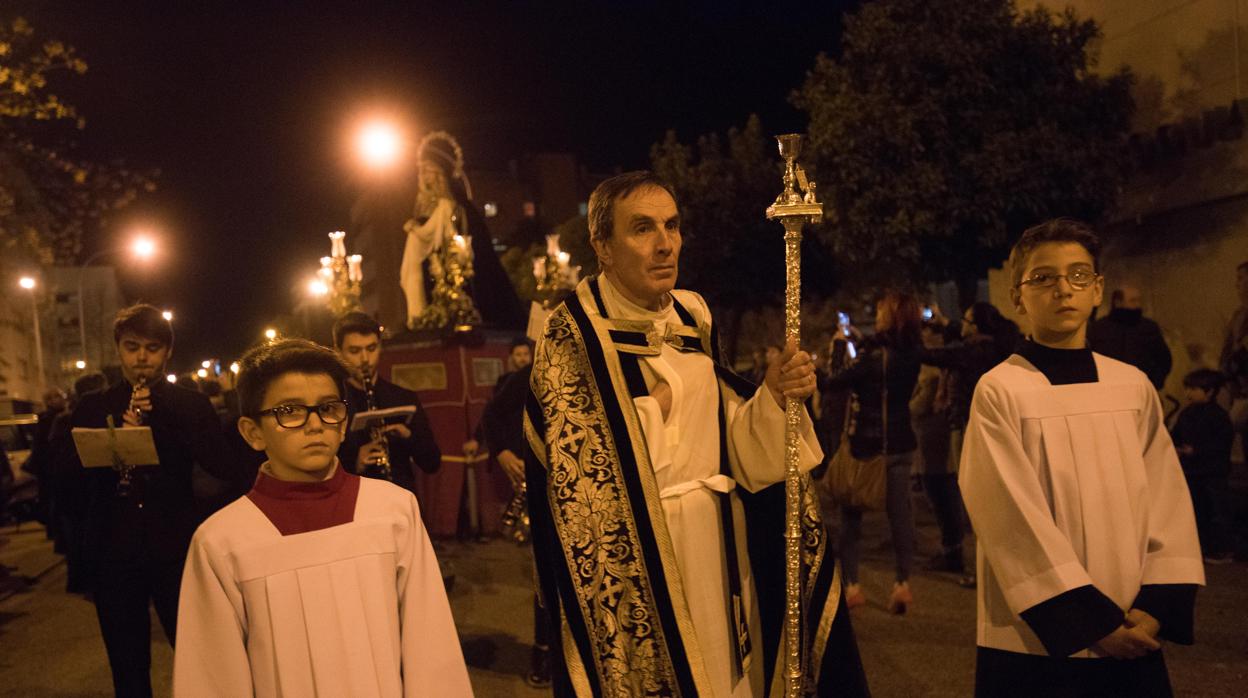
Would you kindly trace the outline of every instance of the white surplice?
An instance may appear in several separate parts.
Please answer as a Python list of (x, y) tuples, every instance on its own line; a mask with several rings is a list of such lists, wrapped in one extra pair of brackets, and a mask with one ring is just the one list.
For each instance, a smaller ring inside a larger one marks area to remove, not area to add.
[[(731, 492), (738, 484), (753, 492), (784, 479), (784, 412), (764, 387), (746, 401), (726, 390), (725, 409), (732, 479), (720, 473), (719, 386), (711, 358), (699, 351), (681, 351), (665, 343), (659, 356), (643, 357), (640, 363), (647, 386), (651, 391), (660, 381), (670, 384), (673, 402), (666, 421), (655, 397), (642, 397), (635, 400), (660, 495), (698, 645), (716, 696), (738, 698), (763, 695), (763, 661), (755, 655), (747, 679), (734, 683), (733, 656), (727, 601), (727, 564), (724, 553), (719, 493)], [(603, 274), (599, 277), (603, 300), (610, 318), (654, 322), (661, 337), (668, 325), (684, 325), (671, 302), (661, 311), (649, 311), (625, 299)], [(744, 524), (736, 526), (738, 558), (742, 571), (742, 589), (756, 654), (762, 646), (760, 620), (745, 545)], [(823, 459), (809, 415), (802, 418), (801, 470), (809, 471)], [(699, 294), (678, 289), (672, 293), (698, 321), (710, 323), (710, 311)], [(733, 498), (737, 521), (743, 521), (740, 502)]]
[[(1016, 354), (983, 376), (976, 389), (962, 453), (959, 484), (978, 539), (978, 644), (983, 647), (1037, 655), (1047, 654), (1037, 637), (1020, 617), (1020, 612), (1073, 589), (1092, 584), (1126, 611), (1145, 584), (1204, 584), (1204, 573), (1189, 493), (1154, 388), (1139, 369), (1095, 354), (1098, 382), (1055, 386), (1033, 365)], [(1088, 648), (1072, 657), (1103, 656)]]
[(313, 697), (472, 696), (472, 691), (439, 568), (413, 495), (389, 482), (361, 478), (353, 522), (284, 537), (249, 497), (241, 497), (205, 521), (193, 538), (182, 582), (174, 670), (174, 693), (177, 698), (267, 696)]

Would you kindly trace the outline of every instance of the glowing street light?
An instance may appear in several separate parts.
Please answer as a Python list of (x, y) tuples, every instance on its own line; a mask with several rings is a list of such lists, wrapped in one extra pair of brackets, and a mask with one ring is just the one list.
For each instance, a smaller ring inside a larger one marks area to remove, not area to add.
[(323, 280), (319, 278), (313, 278), (307, 282), (307, 290), (310, 296), (319, 298), (326, 296), (330, 291), (329, 285)]
[(356, 144), (358, 152), (365, 165), (373, 169), (385, 169), (395, 164), (401, 157), (404, 145), (402, 136), (394, 124), (381, 120), (373, 120), (364, 124), (357, 133)]
[(206, 379), (208, 376), (208, 372), (206, 368), (201, 368), (196, 371), (197, 376), (201, 379)]
[(209, 360), (205, 360), (201, 362), (201, 367), (206, 370), (206, 369), (210, 368), (212, 362)]
[(172, 383), (177, 383), (177, 375), (172, 373), (166, 375), (167, 382)]
[(46, 386), (46, 379), (39, 312), (35, 289), (37, 284), (35, 278), (28, 276), (24, 276), (19, 279), (19, 286), (30, 293), (32, 307), (33, 329), (37, 360), (40, 392)]
[(85, 370), (87, 365), (85, 361), (80, 359), (75, 362), (75, 367), (79, 370)]
[(131, 244), (131, 250), (136, 257), (146, 260), (151, 258), (155, 253), (156, 249), (156, 245), (152, 238), (142, 234), (134, 239)]
[(169, 310), (166, 310), (161, 313), (163, 318), (168, 322), (172, 322), (173, 318), (173, 312)]
[(238, 374), (240, 370), (240, 366), (239, 362), (235, 361), (229, 365), (229, 370), (234, 374)]
[[(79, 267), (77, 290), (78, 314), (78, 319), (80, 339), (80, 349), (85, 357), (87, 353), (83, 281), (87, 267), (94, 261), (107, 254), (118, 251), (115, 247), (97, 252), (88, 258)], [(156, 243), (152, 237), (144, 233), (140, 233), (133, 238), (128, 246), (129, 251), (138, 259), (146, 261), (153, 257), (156, 251)], [(172, 319), (172, 314), (170, 313), (164, 318), (168, 321)]]
[(276, 329), (272, 328), (266, 328), (264, 332), (265, 338), (269, 341), (275, 340), (278, 334)]

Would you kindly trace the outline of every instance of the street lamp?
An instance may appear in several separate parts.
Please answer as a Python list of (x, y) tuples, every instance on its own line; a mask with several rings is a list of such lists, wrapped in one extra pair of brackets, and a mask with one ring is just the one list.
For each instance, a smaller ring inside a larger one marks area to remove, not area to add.
[(30, 292), (32, 308), (34, 339), (36, 350), (39, 389), (41, 393), (46, 385), (46, 379), (39, 312), (35, 290), (37, 283), (33, 277), (24, 276), (19, 279), (19, 287)]
[(276, 329), (272, 328), (266, 328), (264, 332), (265, 338), (269, 341), (274, 341), (278, 334)]
[(162, 311), (162, 317), (168, 322), (172, 322), (173, 318), (173, 312), (169, 310)]
[(139, 258), (145, 260), (150, 258), (154, 255), (156, 248), (155, 242), (149, 237), (145, 235), (139, 235), (131, 242), (131, 249), (134, 255)]
[[(107, 254), (119, 251), (119, 248), (109, 248), (95, 253), (80, 265), (77, 282), (78, 316), (80, 335), (80, 348), (84, 361), (87, 357), (87, 349), (85, 323), (85, 310), (83, 294), (83, 280), (86, 268), (94, 261)], [(134, 256), (142, 260), (150, 259), (156, 253), (156, 245), (153, 239), (144, 233), (135, 237), (131, 242), (129, 249)], [(171, 320), (172, 313), (165, 311), (169, 315), (164, 319)]]
[(398, 128), (392, 122), (376, 119), (363, 124), (357, 134), (356, 139), (357, 150), (365, 165), (374, 170), (387, 169), (396, 163), (402, 155), (403, 147), (403, 138)]

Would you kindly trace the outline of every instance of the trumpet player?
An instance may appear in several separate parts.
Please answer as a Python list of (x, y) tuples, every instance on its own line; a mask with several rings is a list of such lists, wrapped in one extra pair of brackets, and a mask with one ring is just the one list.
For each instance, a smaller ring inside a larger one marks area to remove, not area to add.
[(119, 488), (118, 472), (94, 467), (88, 474), (90, 493), (84, 529), (83, 553), (88, 587), (92, 594), (117, 696), (150, 696), (150, 604), (154, 606), (168, 641), (173, 645), (182, 571), (191, 537), (200, 520), (192, 489), (192, 469), (196, 463), (212, 475), (235, 484), (243, 472), (230, 460), (218, 418), (206, 395), (169, 383), (163, 377), (173, 346), (173, 328), (156, 307), (140, 304), (119, 311), (114, 323), (114, 338), (125, 381), (82, 397), (71, 417), (73, 427), (105, 428), (110, 416), (116, 426), (146, 426), (152, 428), (159, 464), (136, 464), (128, 488)]
[(441, 454), (417, 394), (381, 378), (377, 372), (382, 347), (381, 328), (373, 318), (362, 312), (352, 312), (339, 319), (333, 327), (333, 340), (337, 351), (350, 370), (345, 396), (351, 417), (370, 409), (381, 409), (411, 405), (417, 410), (410, 416), (392, 418), (372, 429), (349, 432), (338, 451), (341, 461), (356, 474), (390, 480), (415, 494), (415, 473), (417, 468), (425, 472), (435, 472), (441, 464)]

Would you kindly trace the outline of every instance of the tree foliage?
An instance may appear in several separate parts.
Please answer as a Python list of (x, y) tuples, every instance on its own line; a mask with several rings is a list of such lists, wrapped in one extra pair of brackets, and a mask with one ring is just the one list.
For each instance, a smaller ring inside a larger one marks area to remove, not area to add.
[(1093, 73), (1092, 44), (1100, 34), (1097, 25), (1068, 11), (1055, 15), (1042, 8), (1019, 12), (1010, 0), (880, 0), (867, 4), (846, 22), (839, 59), (821, 55), (792, 101), (809, 115), (809, 137), (803, 159), (811, 164), (830, 215), (820, 232), (838, 258), (931, 280), (973, 279), (1004, 256), (1013, 237), (1030, 224), (1059, 215), (1099, 220), (1112, 205), (1126, 174), (1131, 75), (1125, 70), (1104, 78)]
[[(710, 134), (699, 137), (693, 146), (680, 143), (673, 131), (651, 149), (652, 168), (674, 188), (682, 218), (681, 286), (699, 291), (712, 306), (739, 311), (782, 303), (785, 285), (783, 230), (778, 223), (765, 219), (765, 211), (782, 188), (782, 169), (774, 138), (764, 132), (758, 116), (751, 115), (743, 128), (730, 128), (725, 136)], [(804, 245), (803, 252), (807, 262), (803, 291), (817, 294), (833, 286), (825, 256), (817, 245)]]
[(82, 252), (84, 239), (105, 225), (110, 214), (131, 202), (140, 192), (154, 189), (154, 173), (133, 171), (119, 162), (103, 164), (75, 157), (72, 135), (85, 127), (85, 120), (50, 89), (57, 74), (82, 75), (88, 67), (72, 47), (56, 40), (40, 41), (29, 23), (19, 18), (0, 22), (0, 257), (21, 264), (75, 263)]

